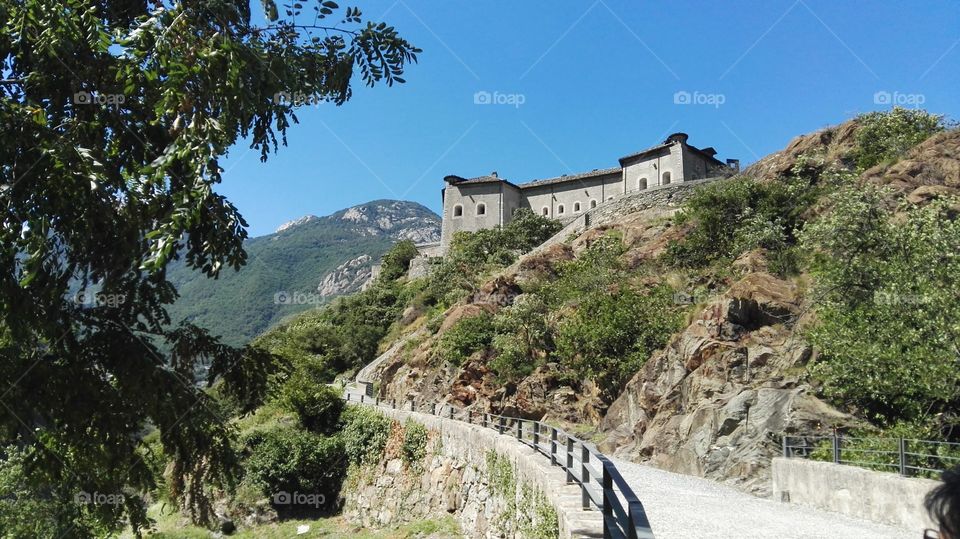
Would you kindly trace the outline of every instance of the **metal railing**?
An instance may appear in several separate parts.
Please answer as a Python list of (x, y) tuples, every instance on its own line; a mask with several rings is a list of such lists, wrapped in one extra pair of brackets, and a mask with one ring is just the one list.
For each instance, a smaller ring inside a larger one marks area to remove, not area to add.
[(614, 539), (653, 539), (654, 535), (642, 504), (611, 461), (590, 444), (556, 427), (538, 421), (478, 412), (454, 407), (448, 404), (418, 403), (412, 399), (399, 403), (394, 399), (381, 399), (347, 391), (345, 395), (346, 401), (430, 414), (448, 419), (460, 421), (510, 435), (550, 460), (551, 464), (559, 467), (566, 472), (566, 483), (579, 485), (581, 493), (581, 507), (585, 510), (597, 510), (602, 512), (604, 537)]
[(783, 436), (782, 442), (783, 456), (789, 458), (805, 458), (878, 470), (896, 472), (903, 476), (937, 476), (945, 470), (960, 465), (960, 443), (904, 438), (873, 438), (846, 436), (838, 433), (830, 436)]

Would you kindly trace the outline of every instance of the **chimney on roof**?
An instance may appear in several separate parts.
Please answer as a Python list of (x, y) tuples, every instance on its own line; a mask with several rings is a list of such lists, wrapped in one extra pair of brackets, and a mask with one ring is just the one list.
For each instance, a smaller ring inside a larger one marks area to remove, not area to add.
[(490, 177), (491, 176), (495, 178), (498, 178), (498, 172), (496, 171), (494, 171), (490, 173)]
[(727, 159), (726, 162), (727, 166), (734, 170), (735, 172), (739, 172), (740, 170), (740, 163), (738, 159)]
[(665, 143), (678, 142), (686, 144), (688, 139), (688, 134), (681, 132), (671, 134), (666, 140)]
[(717, 153), (717, 151), (712, 147), (708, 147), (701, 150), (701, 151), (711, 157), (714, 157)]

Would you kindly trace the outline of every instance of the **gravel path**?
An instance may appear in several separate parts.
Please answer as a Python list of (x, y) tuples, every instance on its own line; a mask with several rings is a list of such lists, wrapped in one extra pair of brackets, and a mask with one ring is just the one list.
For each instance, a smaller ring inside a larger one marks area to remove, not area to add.
[(643, 503), (657, 539), (723, 538), (738, 539), (754, 538), (799, 539), (912, 539), (922, 536), (922, 530), (910, 531), (798, 505), (758, 498), (730, 487), (695, 477), (672, 473), (646, 466), (617, 459), (611, 459)]

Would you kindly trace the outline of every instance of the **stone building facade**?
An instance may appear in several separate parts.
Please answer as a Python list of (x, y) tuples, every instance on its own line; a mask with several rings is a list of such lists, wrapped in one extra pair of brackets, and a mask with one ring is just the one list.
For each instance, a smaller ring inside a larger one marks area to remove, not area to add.
[(460, 231), (473, 231), (505, 225), (511, 221), (516, 210), (525, 208), (543, 216), (567, 222), (589, 210), (624, 194), (670, 184), (732, 174), (739, 170), (738, 160), (728, 159), (726, 163), (719, 161), (713, 148), (699, 149), (687, 143), (688, 137), (685, 133), (675, 133), (657, 146), (620, 158), (616, 167), (516, 184), (498, 176), (497, 172), (474, 178), (467, 178), (451, 175), (444, 178), (442, 228), (438, 254), (445, 253), (454, 234)]

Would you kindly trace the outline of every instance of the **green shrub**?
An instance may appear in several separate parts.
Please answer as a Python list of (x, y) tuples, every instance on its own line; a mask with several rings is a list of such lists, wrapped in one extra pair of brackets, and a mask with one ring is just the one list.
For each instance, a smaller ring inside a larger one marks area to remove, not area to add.
[(495, 334), (492, 340), (492, 347), (497, 355), (487, 364), (501, 381), (515, 380), (529, 374), (541, 363), (553, 346), (553, 337), (551, 323), (552, 316), (541, 296), (534, 294), (523, 294), (515, 299), (513, 304), (502, 309), (496, 315), (493, 322)]
[(628, 289), (585, 298), (573, 315), (560, 322), (557, 338), (557, 355), (564, 366), (570, 369), (580, 378), (588, 378), (597, 382), (606, 401), (610, 402), (619, 394), (630, 377), (638, 371), (653, 352), (664, 345), (669, 337), (680, 328), (681, 316), (673, 300), (672, 290), (664, 285), (642, 293)]
[(960, 316), (960, 223), (954, 218), (948, 202), (936, 202), (922, 208), (904, 207), (900, 216), (885, 207), (886, 195), (876, 188), (866, 185), (844, 189), (833, 197), (833, 211), (804, 230), (803, 246), (812, 253), (811, 270), (817, 281), (813, 296), (819, 323), (808, 332), (809, 340), (821, 351), (812, 372), (823, 383), (823, 393), (835, 403), (860, 411), (883, 428), (902, 422), (928, 428), (939, 425), (946, 433), (957, 420), (954, 411), (960, 407), (960, 371), (957, 367), (957, 351), (960, 346), (956, 323)]
[(487, 350), (490, 346), (494, 335), (493, 318), (489, 313), (481, 312), (480, 314), (463, 318), (458, 321), (441, 336), (436, 345), (436, 349), (442, 359), (456, 365), (462, 365), (467, 358), (475, 352)]
[(343, 441), (345, 454), (350, 462), (354, 464), (368, 464), (376, 461), (381, 458), (391, 431), (392, 421), (376, 411), (360, 406), (353, 406), (346, 409), (343, 415), (343, 426), (341, 436)]
[(855, 158), (859, 167), (868, 168), (880, 163), (894, 161), (902, 156), (909, 150), (932, 135), (945, 129), (944, 116), (930, 114), (924, 110), (908, 109), (900, 107), (895, 107), (889, 111), (867, 113), (856, 117), (859, 124), (856, 135), (856, 146)]
[[(312, 495), (322, 495), (325, 499), (324, 507), (329, 510), (336, 501), (345, 475), (348, 462), (344, 450), (344, 443), (339, 436), (327, 437), (292, 427), (283, 426), (272, 429), (256, 431), (244, 439), (244, 450), (247, 456), (244, 462), (245, 480), (256, 486), (273, 501), (279, 501), (276, 497), (282, 493)], [(291, 507), (291, 509), (311, 509), (308, 507)]]
[(345, 405), (338, 391), (326, 385), (322, 375), (322, 370), (315, 372), (307, 367), (302, 367), (293, 373), (280, 389), (279, 402), (282, 407), (296, 414), (302, 425), (309, 430), (325, 434), (332, 434), (336, 431), (340, 417)]
[(401, 453), (403, 461), (409, 466), (418, 467), (426, 456), (426, 449), (428, 438), (428, 431), (423, 425), (408, 419), (404, 425), (404, 436)]
[(392, 281), (404, 276), (409, 268), (410, 261), (417, 257), (419, 253), (413, 241), (409, 240), (402, 240), (394, 245), (384, 256), (382, 260), (379, 278), (385, 280)]
[(670, 242), (665, 259), (675, 265), (689, 267), (703, 267), (718, 262), (731, 260), (749, 250), (760, 248), (768, 251), (778, 273), (796, 272), (796, 258), (791, 249), (796, 243), (796, 231), (803, 226), (803, 214), (825, 190), (829, 189), (839, 178), (830, 178), (835, 181), (823, 181), (817, 173), (809, 174), (806, 160), (800, 159), (791, 177), (769, 182), (758, 182), (748, 178), (737, 178), (700, 187), (687, 201), (676, 223), (680, 225), (690, 223), (691, 229), (682, 240)]

